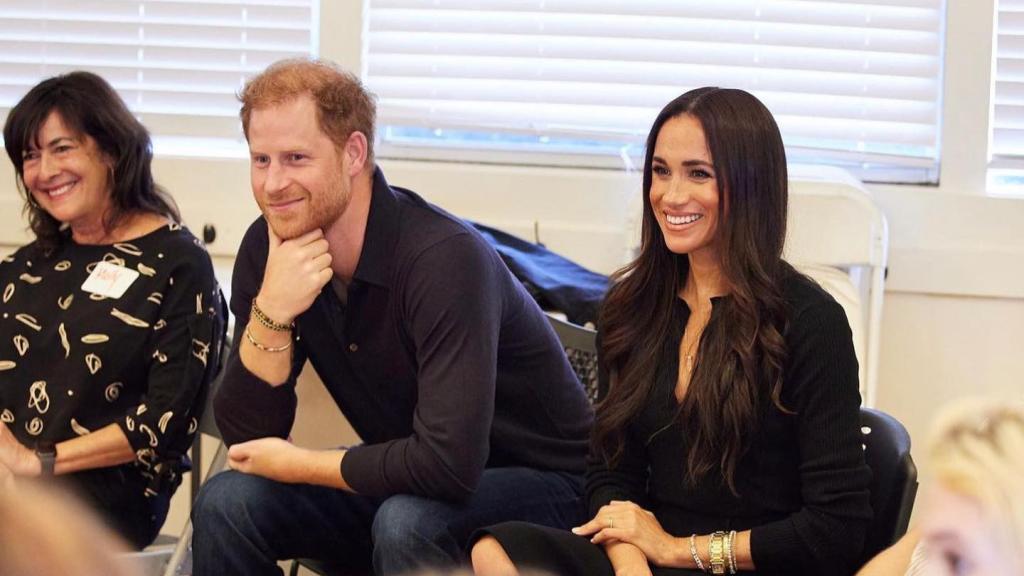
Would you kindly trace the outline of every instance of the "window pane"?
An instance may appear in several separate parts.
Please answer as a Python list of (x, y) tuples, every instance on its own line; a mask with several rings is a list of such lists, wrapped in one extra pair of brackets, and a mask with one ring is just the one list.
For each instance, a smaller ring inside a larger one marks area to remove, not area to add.
[(148, 125), (156, 137), (164, 135), (240, 139), (236, 94), (247, 77), (284, 57), (315, 54), (314, 37), (318, 17), (316, 0), (93, 0), (8, 0), (0, 3), (0, 113), (4, 113), (42, 78), (83, 68), (101, 75), (117, 89), (132, 110), (154, 123)]
[(370, 0), (365, 75), (369, 87), (378, 95), (384, 147), (402, 144), (404, 153), (415, 155), (415, 146), (480, 147), (529, 151), (564, 149), (619, 155), (642, 146), (648, 128), (661, 106), (688, 89), (709, 85), (743, 88), (757, 95), (776, 115), (788, 148), (802, 159), (844, 164), (868, 180), (934, 182), (938, 176), (943, 2), (939, 0), (846, 1), (838, 0), (634, 0), (628, 3), (608, 0)]

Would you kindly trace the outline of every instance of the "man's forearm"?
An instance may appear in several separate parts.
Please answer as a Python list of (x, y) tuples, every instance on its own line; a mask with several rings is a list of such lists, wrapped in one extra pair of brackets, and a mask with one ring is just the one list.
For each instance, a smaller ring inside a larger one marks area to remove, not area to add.
[(308, 472), (309, 478), (308, 483), (340, 489), (350, 492), (354, 492), (341, 473), (341, 463), (346, 454), (346, 450), (328, 450), (326, 451), (311, 451), (310, 464)]
[(233, 469), (244, 473), (257, 475), (280, 482), (295, 484), (308, 484), (329, 487), (354, 492), (341, 475), (341, 462), (346, 454), (346, 450), (315, 450), (298, 447), (283, 439), (268, 437), (233, 445), (228, 452), (228, 465)]
[(248, 316), (249, 321), (243, 332), (239, 350), (243, 365), (253, 374), (272, 386), (280, 386), (288, 381), (292, 366), (294, 320), (311, 306), (323, 288), (333, 276), (328, 242), (319, 227), (300, 236), (284, 240), (276, 235), (273, 227), (267, 226), (268, 250), (260, 290), (251, 302), (252, 307)]

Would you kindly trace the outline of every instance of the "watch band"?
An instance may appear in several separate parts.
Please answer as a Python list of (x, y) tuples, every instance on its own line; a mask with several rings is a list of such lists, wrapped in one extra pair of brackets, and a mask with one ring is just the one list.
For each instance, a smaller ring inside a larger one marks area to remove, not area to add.
[(50, 477), (54, 476), (57, 453), (55, 444), (51, 441), (41, 441), (37, 443), (35, 452), (41, 463), (41, 476), (46, 477)]
[(719, 531), (712, 534), (709, 546), (709, 555), (710, 559), (709, 566), (711, 574), (726, 574), (725, 536), (724, 532)]

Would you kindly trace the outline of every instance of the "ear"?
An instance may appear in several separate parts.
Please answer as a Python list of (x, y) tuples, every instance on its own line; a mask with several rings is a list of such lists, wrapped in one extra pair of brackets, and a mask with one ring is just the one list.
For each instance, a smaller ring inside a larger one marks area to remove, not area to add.
[(362, 132), (354, 131), (349, 136), (343, 148), (343, 168), (349, 177), (353, 177), (361, 173), (367, 165), (368, 155), (368, 142), (366, 136)]
[(112, 175), (117, 164), (116, 159), (111, 155), (103, 151), (99, 151), (99, 159), (102, 164), (104, 164), (107, 169), (108, 175)]
[(106, 166), (107, 170), (108, 184), (111, 189), (113, 189), (115, 185), (115, 170), (117, 163), (115, 159), (106, 153), (102, 153), (101, 158), (102, 163)]

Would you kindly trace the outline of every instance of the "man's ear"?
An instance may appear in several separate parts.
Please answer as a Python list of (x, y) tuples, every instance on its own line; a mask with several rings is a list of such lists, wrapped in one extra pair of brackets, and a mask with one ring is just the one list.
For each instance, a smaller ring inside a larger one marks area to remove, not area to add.
[(349, 136), (343, 149), (344, 167), (349, 177), (354, 177), (363, 171), (366, 166), (368, 158), (368, 142), (366, 136), (362, 132), (354, 131)]

